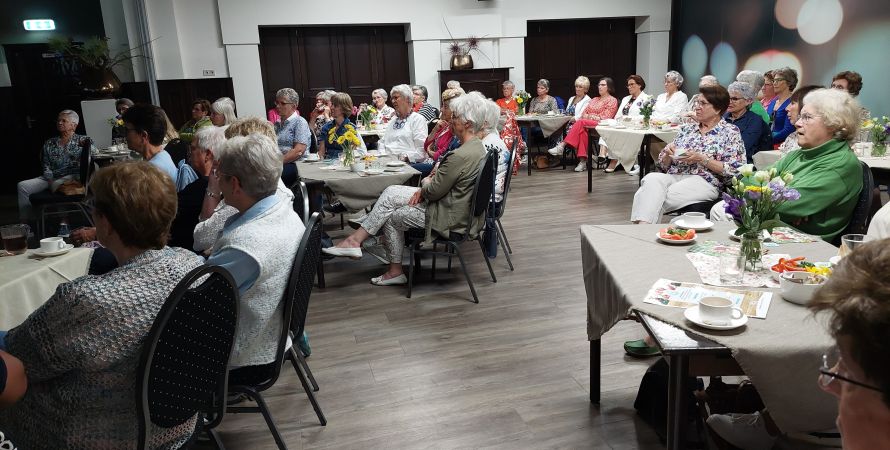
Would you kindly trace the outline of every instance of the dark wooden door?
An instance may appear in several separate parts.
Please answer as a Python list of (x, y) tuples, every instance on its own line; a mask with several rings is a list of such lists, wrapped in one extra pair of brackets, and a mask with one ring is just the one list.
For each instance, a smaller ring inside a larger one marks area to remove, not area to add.
[(633, 18), (605, 18), (550, 21), (529, 21), (527, 36), (525, 40), (526, 89), (533, 97), (537, 79), (546, 78), (551, 82), (550, 94), (567, 100), (574, 95), (574, 80), (580, 74), (591, 79), (591, 93), (595, 94), (597, 80), (604, 76), (614, 78), (618, 99), (628, 94), (623, 80), (636, 71), (636, 43), (635, 22)]
[(264, 27), (260, 29), (260, 54), (265, 98), (267, 107), (272, 107), (276, 90), (289, 86), (299, 93), (301, 99), (299, 110), (306, 118), (314, 105), (314, 98), (317, 93), (326, 90), (350, 93), (354, 104), (369, 103), (372, 90), (382, 88), (388, 91), (394, 84), (409, 83), (408, 54), (403, 25), (388, 26)]

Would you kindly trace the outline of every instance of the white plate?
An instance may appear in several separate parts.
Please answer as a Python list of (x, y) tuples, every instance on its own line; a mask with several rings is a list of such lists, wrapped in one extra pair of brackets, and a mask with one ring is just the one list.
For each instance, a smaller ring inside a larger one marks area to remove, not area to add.
[(627, 127), (623, 125), (615, 125), (611, 128), (620, 129), (626, 129)]
[(46, 257), (57, 256), (62, 255), (68, 252), (75, 247), (71, 244), (66, 244), (65, 248), (60, 250), (48, 252), (43, 252), (39, 249), (36, 249), (34, 252), (35, 255), (42, 257)]
[(388, 167), (401, 167), (405, 165), (406, 164), (402, 161), (389, 161), (391, 162), (387, 162), (386, 165)]
[(837, 255), (830, 258), (829, 259), (829, 263), (833, 266), (837, 266), (841, 260), (842, 258), (841, 256)]
[(656, 233), (656, 235), (659, 241), (664, 242), (662, 243), (677, 245), (685, 244), (695, 242), (696, 238), (696, 237), (691, 238), (693, 239), (683, 240), (676, 240), (666, 239), (661, 237), (660, 232)]
[(684, 312), (684, 315), (686, 319), (695, 324), (704, 328), (715, 330), (731, 330), (742, 326), (746, 324), (749, 318), (745, 315), (738, 319), (731, 319), (725, 324), (717, 324), (704, 322), (699, 315), (699, 305), (687, 308)]
[(371, 168), (373, 169), (366, 169), (366, 171), (365, 172), (370, 175), (375, 175), (383, 173), (384, 170), (382, 169), (375, 169)]
[(402, 172), (402, 167), (388, 167), (384, 169), (384, 172)]
[[(738, 228), (733, 228), (735, 229), (732, 229), (728, 232), (729, 238), (738, 241), (742, 240), (741, 239), (741, 237), (734, 234), (737, 229)], [(771, 240), (771, 236), (767, 230), (762, 230), (762, 240), (765, 241)]]
[(692, 229), (698, 231), (703, 230), (707, 230), (713, 227), (714, 225), (713, 221), (706, 220), (703, 225), (697, 226), (692, 226), (687, 224), (682, 218), (679, 218), (671, 222), (678, 227), (686, 229)]

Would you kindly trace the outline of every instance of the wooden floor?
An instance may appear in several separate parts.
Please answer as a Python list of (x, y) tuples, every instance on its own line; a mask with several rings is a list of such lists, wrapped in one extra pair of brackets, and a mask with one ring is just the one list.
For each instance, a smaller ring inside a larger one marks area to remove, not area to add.
[[(412, 298), (407, 300), (404, 287), (374, 287), (368, 281), (385, 269), (369, 256), (360, 261), (338, 260), (326, 263), (327, 289), (313, 291), (307, 325), (313, 353), (308, 361), (322, 389), (316, 394), (329, 422), (326, 427), (320, 426), (291, 368), (286, 367), (267, 399), (289, 448), (568, 448), (637, 449), (662, 448), (652, 430), (638, 419), (632, 406), (640, 378), (651, 361), (642, 362), (624, 357), (621, 342), (641, 337), (642, 327), (625, 321), (604, 336), (602, 407), (589, 404), (589, 362), (585, 323), (585, 291), (581, 280), (579, 224), (627, 222), (638, 178), (619, 171), (612, 174), (594, 173), (594, 193), (586, 193), (586, 174), (572, 172), (570, 168), (515, 176), (503, 222), (514, 250), (515, 273), (509, 271), (502, 254), (494, 261), (498, 283), (491, 282), (477, 246), (465, 245), (481, 303), (471, 304), (469, 291), (459, 269), (430, 281), (428, 269), (423, 273)], [(275, 445), (260, 415), (227, 415), (218, 431), (228, 448), (273, 449)], [(335, 241), (342, 234), (337, 226)]]

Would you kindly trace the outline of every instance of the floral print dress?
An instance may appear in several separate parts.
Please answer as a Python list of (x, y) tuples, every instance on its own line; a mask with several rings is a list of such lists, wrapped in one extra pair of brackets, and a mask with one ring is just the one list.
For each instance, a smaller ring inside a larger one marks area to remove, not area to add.
[[(669, 158), (672, 162), (665, 172), (669, 174), (682, 175), (698, 175), (719, 189), (723, 188), (724, 182), (727, 178), (733, 176), (746, 161), (745, 146), (737, 127), (721, 119), (717, 126), (703, 135), (699, 130), (699, 123), (683, 125), (680, 129), (673, 143), (675, 147), (703, 153), (713, 159), (723, 163), (723, 172), (718, 175), (699, 164), (681, 164)], [(664, 149), (658, 159), (662, 160), (664, 156)]]

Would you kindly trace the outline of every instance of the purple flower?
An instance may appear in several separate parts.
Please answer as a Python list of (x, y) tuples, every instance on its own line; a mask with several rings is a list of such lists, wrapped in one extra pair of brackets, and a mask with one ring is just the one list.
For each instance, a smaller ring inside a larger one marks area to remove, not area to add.
[(782, 194), (783, 198), (787, 201), (792, 201), (797, 200), (800, 198), (800, 194), (796, 189), (790, 188), (786, 188)]
[(742, 200), (733, 197), (728, 194), (724, 193), (723, 197), (725, 204), (724, 208), (726, 213), (733, 217), (734, 220), (741, 220), (741, 209), (743, 205)]
[(746, 196), (750, 199), (753, 200), (757, 200), (761, 198), (761, 191), (750, 190), (745, 192)]

